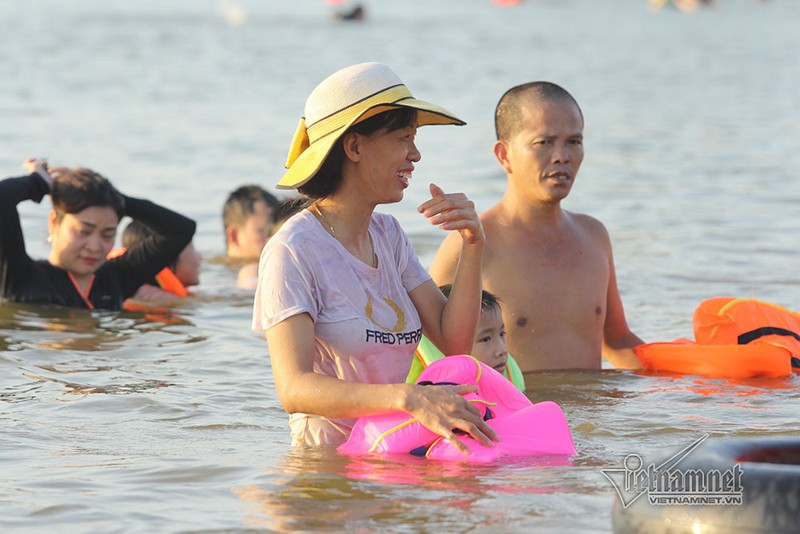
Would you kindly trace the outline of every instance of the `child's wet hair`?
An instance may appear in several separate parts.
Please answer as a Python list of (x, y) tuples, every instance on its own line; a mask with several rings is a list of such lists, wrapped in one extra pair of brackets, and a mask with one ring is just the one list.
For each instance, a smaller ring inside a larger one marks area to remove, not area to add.
[[(492, 293), (486, 290), (482, 290), (481, 297), (481, 312), (495, 309), (501, 309), (500, 300)], [(446, 284), (439, 287), (444, 295), (449, 298), (452, 287), (452, 284)]]

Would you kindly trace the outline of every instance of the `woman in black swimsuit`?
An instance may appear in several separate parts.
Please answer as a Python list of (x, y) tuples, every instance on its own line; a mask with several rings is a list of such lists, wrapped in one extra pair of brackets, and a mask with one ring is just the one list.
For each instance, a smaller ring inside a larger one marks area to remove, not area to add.
[[(177, 258), (180, 253), (192, 240), (196, 226), (193, 220), (146, 200), (128, 197), (118, 192), (106, 178), (86, 168), (61, 168), (49, 170), (43, 160), (29, 159), (24, 165), (31, 175), (0, 180), (0, 295), (9, 301), (52, 304), (89, 309), (119, 310), (124, 300), (133, 295), (140, 286)], [(33, 260), (27, 255), (17, 209), (19, 202), (30, 200), (39, 203), (46, 194), (51, 194), (53, 205), (48, 221), (51, 249), (47, 260)], [(132, 247), (122, 256), (106, 261), (106, 256), (113, 246), (119, 222), (126, 215), (153, 229), (154, 235)]]

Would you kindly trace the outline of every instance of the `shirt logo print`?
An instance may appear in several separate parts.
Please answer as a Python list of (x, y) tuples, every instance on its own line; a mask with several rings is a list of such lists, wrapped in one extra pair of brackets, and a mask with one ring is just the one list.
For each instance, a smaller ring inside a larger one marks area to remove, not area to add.
[(404, 311), (389, 297), (383, 297), (384, 302), (394, 311), (397, 317), (397, 320), (394, 326), (390, 328), (380, 324), (373, 318), (373, 303), (371, 297), (368, 298), (364, 311), (371, 323), (386, 331), (395, 333), (402, 332), (406, 327), (407, 323)]

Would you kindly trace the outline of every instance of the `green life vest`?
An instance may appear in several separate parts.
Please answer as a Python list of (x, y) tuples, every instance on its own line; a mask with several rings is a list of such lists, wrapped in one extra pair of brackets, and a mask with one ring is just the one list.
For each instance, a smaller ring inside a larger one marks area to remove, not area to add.
[[(414, 355), (410, 371), (406, 380), (407, 383), (416, 383), (417, 379), (424, 369), (434, 361), (441, 359), (444, 355), (428, 338), (423, 335)], [(525, 383), (523, 374), (514, 358), (509, 353), (506, 365), (502, 374), (508, 379), (521, 391), (525, 392)]]

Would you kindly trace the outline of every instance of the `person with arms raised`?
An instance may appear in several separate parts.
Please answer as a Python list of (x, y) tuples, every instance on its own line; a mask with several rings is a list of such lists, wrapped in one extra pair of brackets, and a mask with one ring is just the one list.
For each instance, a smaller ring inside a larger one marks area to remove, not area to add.
[[(50, 304), (89, 309), (119, 310), (125, 300), (133, 295), (139, 287), (174, 260), (191, 241), (196, 227), (194, 221), (149, 201), (125, 196), (118, 192), (106, 178), (87, 168), (60, 168), (49, 170), (45, 161), (31, 158), (23, 164), (29, 175), (0, 181), (0, 288), (3, 298), (16, 302)], [(33, 260), (27, 255), (17, 208), (20, 202), (31, 200), (38, 203), (47, 194), (51, 195), (53, 206), (48, 219), (50, 252), (47, 260)], [(150, 227), (156, 235), (134, 246), (125, 255), (106, 261), (106, 257), (113, 247), (119, 222), (126, 215)]]

